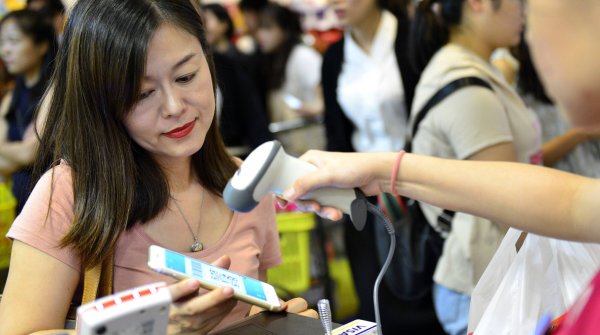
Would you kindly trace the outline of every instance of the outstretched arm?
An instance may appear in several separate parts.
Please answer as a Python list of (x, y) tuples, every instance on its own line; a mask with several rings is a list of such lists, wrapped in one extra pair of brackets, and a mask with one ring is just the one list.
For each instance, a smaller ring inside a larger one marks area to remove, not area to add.
[(544, 166), (552, 166), (562, 159), (580, 144), (590, 140), (597, 139), (600, 135), (600, 129), (587, 130), (582, 128), (571, 128), (563, 134), (552, 139), (545, 143), (542, 148), (543, 152)]
[[(547, 168), (515, 163), (457, 161), (407, 154), (401, 162), (396, 188), (400, 194), (443, 208), (464, 212), (487, 218), (496, 223), (508, 225), (531, 232), (554, 237), (581, 241), (600, 242), (600, 229), (594, 226), (594, 219), (600, 215), (600, 181), (577, 176)], [(286, 198), (293, 201), (309, 190), (327, 185), (339, 187), (359, 187), (369, 195), (391, 191), (390, 178), (396, 153), (354, 153), (350, 154), (309, 151), (302, 158), (318, 166), (318, 170), (298, 180), (286, 194)], [(340, 217), (341, 213), (330, 208), (320, 208), (312, 203), (314, 210), (325, 216), (335, 219)]]

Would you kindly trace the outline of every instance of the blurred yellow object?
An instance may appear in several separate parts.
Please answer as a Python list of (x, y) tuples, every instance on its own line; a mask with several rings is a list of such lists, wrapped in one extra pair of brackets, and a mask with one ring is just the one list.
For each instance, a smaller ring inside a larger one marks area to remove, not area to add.
[(12, 194), (10, 185), (5, 182), (0, 182), (0, 269), (8, 267), (10, 259), (11, 241), (7, 238), (5, 236), (7, 232), (14, 220), (15, 216), (16, 200)]
[(268, 281), (273, 285), (291, 293), (299, 294), (307, 290), (310, 286), (311, 277), (310, 268), (310, 231), (315, 227), (315, 218), (313, 213), (279, 213), (277, 216), (277, 222), (280, 235), (280, 245), (282, 253), (282, 265), (268, 270)]
[(13, 11), (25, 8), (26, 6), (26, 1), (24, 0), (4, 0), (7, 11)]
[(335, 308), (333, 311), (334, 320), (344, 320), (353, 317), (358, 312), (359, 304), (352, 277), (351, 270), (348, 259), (344, 257), (345, 258), (337, 258), (329, 261), (329, 275), (336, 285), (334, 290)]

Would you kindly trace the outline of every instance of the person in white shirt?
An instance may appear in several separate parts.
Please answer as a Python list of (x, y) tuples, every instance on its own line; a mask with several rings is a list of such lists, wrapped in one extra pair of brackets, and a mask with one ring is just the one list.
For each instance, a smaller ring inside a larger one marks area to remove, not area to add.
[[(409, 110), (418, 77), (408, 59), (408, 41), (410, 22), (405, 7), (392, 7), (399, 2), (375, 0), (333, 0), (332, 6), (344, 30), (344, 38), (329, 47), (324, 56), (322, 71), (322, 82), (325, 105), (325, 120), (327, 140), (327, 150), (352, 152), (396, 151), (404, 147)], [(377, 223), (369, 216), (369, 222), (361, 232), (345, 224), (345, 248), (353, 274), (353, 278), (360, 305), (357, 317), (374, 321), (373, 287), (382, 264), (377, 261), (378, 250), (383, 244), (376, 236)], [(430, 294), (409, 303), (396, 295), (385, 282), (381, 286), (380, 296), (381, 316), (384, 333), (444, 334), (434, 313)]]

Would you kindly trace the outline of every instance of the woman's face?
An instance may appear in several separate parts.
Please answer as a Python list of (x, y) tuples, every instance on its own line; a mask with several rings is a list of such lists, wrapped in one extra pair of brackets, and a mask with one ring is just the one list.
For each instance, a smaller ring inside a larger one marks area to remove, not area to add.
[(373, 12), (380, 11), (376, 0), (331, 0), (331, 4), (341, 25), (349, 27), (357, 25), (361, 23), (369, 17)]
[(124, 124), (131, 138), (161, 163), (170, 164), (180, 160), (187, 160), (202, 147), (214, 115), (215, 103), (210, 71), (200, 43), (196, 37), (183, 30), (171, 25), (162, 25), (155, 33), (149, 44), (146, 65), (146, 70), (142, 83), (140, 100), (127, 115), (124, 120)]
[(14, 19), (8, 19), (0, 28), (0, 54), (8, 72), (14, 75), (21, 75), (26, 74), (32, 71), (40, 71), (43, 60), (49, 46), (45, 43), (39, 44), (35, 44), (33, 40), (22, 32)]
[(524, 13), (522, 0), (499, 0), (497, 1), (489, 0), (482, 3), (485, 8), (485, 13), (483, 17), (483, 26), (486, 31), (486, 35), (489, 39), (489, 42), (495, 47), (509, 47), (518, 45), (521, 37), (524, 26)]
[(285, 39), (285, 33), (276, 23), (272, 22), (263, 22), (258, 29), (257, 34), (257, 40), (260, 48), (262, 52), (268, 54), (273, 52), (279, 48), (283, 43)]
[(206, 37), (209, 45), (214, 46), (222, 40), (227, 38), (226, 33), (228, 28), (227, 23), (222, 22), (209, 10), (204, 10), (203, 15), (206, 32)]
[(561, 105), (575, 125), (600, 128), (600, 61), (598, 57), (600, 53), (600, 44), (597, 37), (600, 32), (600, 2), (596, 0), (580, 0), (576, 1), (560, 0), (529, 0), (527, 11), (527, 37), (534, 62), (547, 92)]

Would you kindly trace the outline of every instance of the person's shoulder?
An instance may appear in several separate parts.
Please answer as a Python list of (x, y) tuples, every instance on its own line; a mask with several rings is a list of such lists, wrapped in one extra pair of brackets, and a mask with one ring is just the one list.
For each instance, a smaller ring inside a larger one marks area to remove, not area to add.
[(419, 85), (423, 85), (432, 86), (438, 90), (447, 84), (457, 79), (469, 77), (476, 77), (491, 84), (493, 80), (488, 72), (483, 69), (467, 57), (462, 57), (456, 54), (451, 49), (448, 53), (441, 49), (432, 59), (422, 73)]
[(72, 193), (73, 177), (73, 170), (69, 164), (66, 161), (62, 160), (58, 164), (52, 167), (45, 172), (40, 178), (35, 187), (44, 187), (51, 188), (53, 193)]
[(456, 45), (448, 44), (443, 47), (435, 53), (426, 68), (425, 72), (430, 71), (442, 73), (447, 72), (465, 72), (468, 74), (479, 73), (478, 65), (484, 61), (477, 56), (463, 48)]

